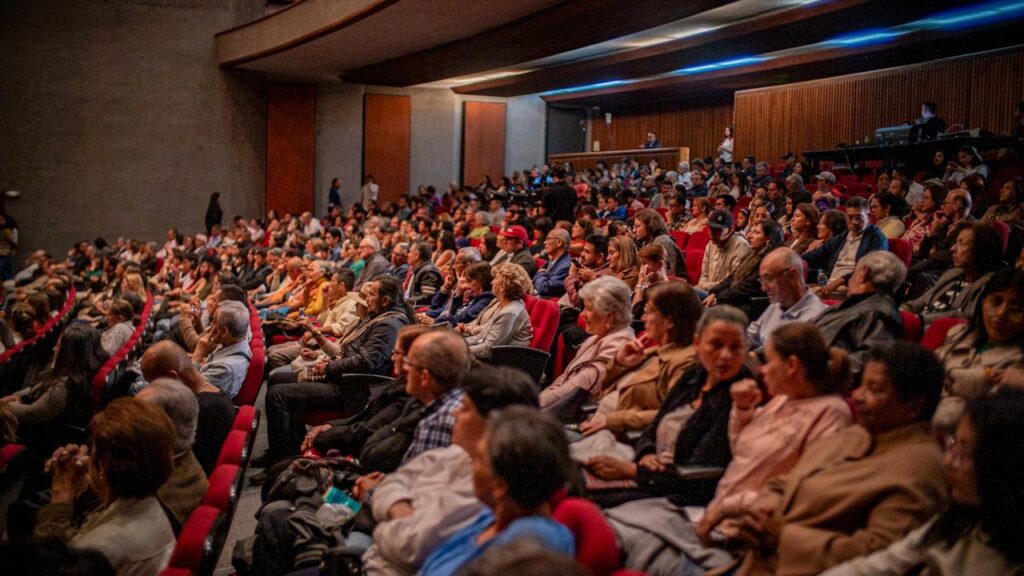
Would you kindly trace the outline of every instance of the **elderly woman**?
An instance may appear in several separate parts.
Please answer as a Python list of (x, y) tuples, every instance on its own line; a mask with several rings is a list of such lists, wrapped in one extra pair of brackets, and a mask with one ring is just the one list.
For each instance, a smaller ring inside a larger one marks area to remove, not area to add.
[(1024, 445), (1019, 440), (1024, 434), (1024, 392), (1006, 391), (990, 397), (983, 397), (970, 402), (953, 435), (947, 439), (944, 463), (945, 476), (950, 489), (951, 506), (884, 550), (856, 558), (824, 572), (822, 576), (848, 576), (928, 574), (938, 576), (952, 576), (962, 574), (1019, 574), (1024, 572), (1024, 541), (1020, 529), (1020, 519), (1024, 511), (1024, 501), (1019, 497), (1024, 483)]
[(994, 273), (1002, 264), (1002, 241), (998, 232), (989, 224), (978, 222), (968, 222), (962, 226), (952, 250), (953, 267), (942, 274), (931, 288), (920, 297), (903, 304), (901, 309), (919, 314), (926, 325), (938, 318), (952, 316), (969, 318), (973, 316), (981, 293)]
[(679, 282), (667, 282), (654, 287), (649, 292), (642, 319), (644, 323), (644, 334), (616, 351), (609, 365), (602, 386), (602, 396), (596, 414), (580, 426), (581, 433), (588, 436), (605, 429), (620, 437), (628, 431), (643, 430), (653, 421), (665, 398), (684, 372), (694, 366), (697, 361), (696, 351), (693, 345), (695, 327), (704, 310), (690, 285)]
[(467, 237), (470, 239), (481, 239), (491, 231), (490, 224), (490, 219), (487, 213), (482, 211), (474, 212), (473, 218), (474, 226)]
[(609, 267), (615, 277), (623, 281), (631, 290), (635, 288), (639, 278), (639, 266), (636, 244), (627, 236), (611, 236), (608, 243), (608, 259)]
[(730, 553), (713, 548), (712, 531), (718, 536), (735, 536), (735, 521), (722, 521), (748, 505), (768, 481), (787, 472), (794, 466), (809, 443), (834, 434), (852, 425), (852, 414), (842, 395), (852, 379), (845, 351), (827, 348), (816, 328), (806, 323), (795, 322), (782, 326), (770, 336), (766, 348), (766, 362), (760, 370), (770, 399), (766, 404), (761, 391), (754, 379), (742, 380), (732, 385), (730, 392), (733, 402), (728, 432), (732, 458), (699, 524), (691, 523), (669, 499), (650, 499), (633, 502), (608, 511), (631, 556), (646, 555), (636, 545), (651, 533), (669, 537), (674, 541), (684, 540), (686, 545), (666, 547), (655, 560), (629, 558), (627, 566), (645, 562), (659, 573), (667, 573), (666, 566), (673, 565), (672, 573), (682, 572), (675, 564), (680, 561), (689, 568), (681, 573), (692, 573), (725, 565), (733, 559)]
[(645, 497), (675, 494), (683, 505), (708, 503), (713, 493), (715, 481), (681, 479), (673, 473), (674, 466), (701, 466), (726, 467), (731, 457), (727, 432), (732, 401), (728, 390), (734, 382), (751, 376), (744, 366), (747, 350), (746, 327), (748, 320), (742, 312), (729, 306), (719, 306), (705, 312), (698, 324), (694, 346), (701, 362), (685, 372), (678, 382), (669, 392), (658, 413), (633, 448), (619, 443), (605, 454), (591, 455), (573, 448), (574, 459), (583, 460), (589, 473), (604, 481), (630, 481), (640, 489), (593, 494), (601, 504), (612, 505)]
[(1021, 369), (1024, 365), (1024, 271), (1007, 269), (993, 275), (982, 291), (979, 305), (968, 324), (952, 329), (938, 353), (946, 369), (946, 383), (943, 399), (935, 415), (934, 424), (941, 430), (950, 430), (960, 417), (965, 401), (988, 393), (1000, 385), (1002, 373), (1011, 368)]
[(492, 288), (495, 298), (473, 321), (456, 325), (456, 330), (465, 336), (471, 352), (478, 359), (490, 358), (493, 346), (506, 345), (528, 346), (532, 340), (532, 326), (522, 298), (533, 292), (533, 283), (523, 268), (517, 264), (503, 263), (492, 268)]
[[(821, 215), (818, 209), (811, 203), (801, 203), (796, 205), (788, 222), (791, 234), (787, 241), (787, 245), (799, 254), (803, 254), (815, 240), (817, 235), (817, 228)], [(787, 203), (791, 201), (787, 197)]]
[(542, 408), (550, 409), (563, 420), (570, 422), (575, 421), (578, 408), (598, 394), (609, 362), (621, 348), (633, 339), (635, 335), (630, 325), (630, 290), (624, 282), (611, 276), (603, 276), (595, 279), (583, 286), (579, 293), (584, 305), (582, 314), (586, 322), (586, 330), (591, 335), (581, 346), (575, 357), (562, 374), (540, 393), (539, 401)]
[(919, 251), (922, 241), (929, 233), (936, 213), (944, 202), (947, 191), (944, 185), (940, 182), (928, 182), (924, 189), (921, 200), (914, 208), (915, 217), (909, 225), (901, 238), (910, 242), (915, 257), (921, 256)]
[(769, 252), (782, 245), (784, 240), (781, 227), (771, 219), (762, 219), (748, 230), (747, 238), (750, 246), (750, 251), (740, 262), (736, 270), (722, 281), (709, 289), (709, 294), (703, 301), (704, 306), (713, 306), (719, 304), (728, 304), (740, 308), (751, 318), (759, 317), (768, 305), (766, 294), (762, 288), (759, 272), (760, 263)]
[[(69, 445), (56, 451), (45, 467), (53, 474), (52, 501), (38, 512), (35, 536), (57, 538), (68, 542), (72, 548), (93, 548), (104, 554), (119, 575), (155, 576), (166, 567), (175, 546), (175, 536), (167, 516), (156, 496), (157, 491), (172, 474), (176, 432), (169, 417), (156, 405), (133, 398), (121, 398), (112, 402), (92, 419), (90, 446)], [(101, 498), (102, 506), (87, 516), (80, 525), (74, 524), (73, 503), (77, 495), (90, 487)]]
[(813, 250), (823, 245), (833, 237), (843, 233), (848, 230), (845, 213), (839, 210), (831, 209), (823, 212), (818, 222), (816, 230), (817, 238), (806, 247), (805, 252)]
[(990, 207), (981, 217), (981, 221), (1002, 221), (1008, 224), (1024, 225), (1024, 181), (1020, 177), (1008, 179), (1000, 189), (998, 203)]
[(108, 358), (108, 354), (102, 349), (100, 332), (86, 323), (75, 323), (66, 328), (57, 343), (52, 364), (32, 385), (0, 400), (8, 403), (8, 407), (19, 422), (20, 436), (37, 448), (36, 452), (47, 453), (46, 449), (53, 450), (51, 435), (56, 435), (60, 428), (52, 425), (58, 423), (83, 429), (87, 424), (92, 411), (91, 379)]

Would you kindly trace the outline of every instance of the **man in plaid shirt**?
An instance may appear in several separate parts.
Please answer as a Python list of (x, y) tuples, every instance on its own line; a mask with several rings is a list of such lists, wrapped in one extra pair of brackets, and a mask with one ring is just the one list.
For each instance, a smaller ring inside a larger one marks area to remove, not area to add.
[(450, 445), (455, 412), (462, 402), (463, 392), (459, 386), (468, 369), (470, 361), (469, 351), (464, 339), (453, 331), (446, 329), (424, 335), (416, 339), (403, 361), (407, 370), (406, 385), (408, 394), (421, 400), (426, 407), (423, 417), (417, 426), (413, 441), (403, 458), (402, 464), (426, 451)]

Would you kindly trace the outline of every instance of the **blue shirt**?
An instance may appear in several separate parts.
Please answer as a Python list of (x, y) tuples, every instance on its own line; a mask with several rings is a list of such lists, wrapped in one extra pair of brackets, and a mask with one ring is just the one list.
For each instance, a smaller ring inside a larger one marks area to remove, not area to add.
[(573, 534), (564, 526), (551, 518), (538, 516), (525, 517), (515, 520), (493, 538), (483, 544), (477, 544), (477, 538), (496, 521), (491, 509), (485, 509), (474, 521), (434, 549), (423, 565), (419, 573), (422, 576), (446, 576), (455, 574), (466, 565), (481, 555), (491, 546), (506, 544), (522, 537), (530, 537), (551, 550), (571, 556), (575, 555), (575, 543)]

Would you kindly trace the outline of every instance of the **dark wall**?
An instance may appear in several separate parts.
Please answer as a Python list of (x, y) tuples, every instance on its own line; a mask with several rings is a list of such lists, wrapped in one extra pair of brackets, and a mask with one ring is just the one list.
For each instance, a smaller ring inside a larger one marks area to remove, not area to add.
[(19, 221), (21, 236), (20, 255), (39, 247), (62, 253), (73, 241), (103, 234), (109, 238), (121, 235), (150, 240), (162, 239), (166, 228), (174, 225), (189, 234), (201, 229), (209, 195), (219, 190), (226, 220), (237, 214), (256, 216), (263, 211), (266, 101), (264, 78), (222, 71), (215, 62), (214, 33), (260, 16), (266, 4), (259, 0), (28, 0), (0, 2), (0, 147), (0, 190), (19, 190), (21, 198), (6, 202), (6, 210)]
[(587, 151), (586, 124), (587, 117), (585, 108), (566, 108), (550, 106), (547, 109), (547, 155), (561, 153), (583, 152)]

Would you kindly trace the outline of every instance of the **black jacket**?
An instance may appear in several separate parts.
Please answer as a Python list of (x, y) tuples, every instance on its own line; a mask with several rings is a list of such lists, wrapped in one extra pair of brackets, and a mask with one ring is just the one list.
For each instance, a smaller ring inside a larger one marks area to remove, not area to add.
[(336, 382), (345, 374), (367, 374), (390, 375), (392, 366), (391, 353), (395, 345), (398, 331), (409, 323), (409, 317), (404, 309), (393, 309), (378, 315), (356, 329), (357, 333), (350, 336), (350, 341), (343, 346), (338, 358), (327, 365), (326, 380)]
[[(676, 442), (674, 464), (678, 466), (705, 466), (726, 468), (732, 457), (728, 435), (728, 426), (732, 403), (730, 388), (733, 382), (752, 376), (744, 366), (736, 376), (717, 385), (704, 396), (700, 407), (692, 416), (680, 432)], [(646, 428), (636, 444), (636, 462), (640, 461), (643, 456), (656, 453), (656, 440), (657, 428), (666, 415), (697, 399), (707, 378), (707, 371), (700, 365), (685, 372), (676, 385), (670, 390), (653, 422)], [(641, 489), (654, 494), (674, 495), (682, 505), (706, 504), (713, 496), (717, 480), (681, 481), (672, 470), (661, 473), (653, 473), (639, 467), (638, 484)]]
[(828, 346), (836, 346), (849, 352), (854, 374), (861, 373), (868, 352), (873, 345), (898, 339), (902, 334), (902, 317), (890, 295), (877, 292), (869, 294), (851, 296), (839, 304), (828, 308), (813, 322), (820, 330), (824, 340)]
[(365, 408), (355, 415), (330, 422), (331, 428), (319, 434), (314, 441), (314, 448), (322, 454), (327, 454), (329, 450), (335, 449), (344, 454), (360, 454), (366, 443), (377, 431), (390, 426), (401, 416), (410, 399), (405, 389), (405, 377), (400, 377), (391, 383), (372, 388), (370, 398)]
[(561, 220), (572, 222), (575, 218), (576, 196), (576, 191), (564, 182), (558, 182), (543, 190), (542, 203), (545, 210), (545, 215), (555, 223)]
[(405, 301), (414, 306), (429, 305), (435, 294), (440, 288), (443, 282), (442, 276), (440, 270), (431, 262), (426, 262), (413, 270), (412, 275), (409, 281), (409, 290)]

